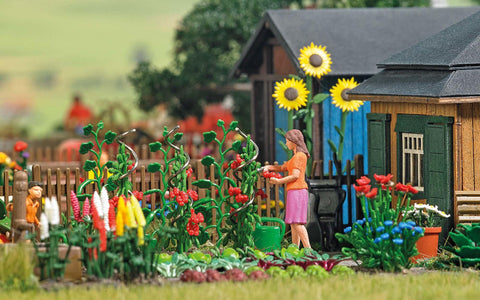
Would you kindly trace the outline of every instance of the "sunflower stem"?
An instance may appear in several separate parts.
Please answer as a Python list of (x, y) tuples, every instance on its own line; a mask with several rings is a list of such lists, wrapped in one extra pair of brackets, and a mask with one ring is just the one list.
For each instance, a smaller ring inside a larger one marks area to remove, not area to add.
[(288, 122), (287, 127), (288, 125), (288, 130), (294, 129), (293, 128), (293, 112), (294, 114), (293, 110), (289, 110), (288, 113)]
[(339, 161), (342, 161), (343, 152), (344, 144), (344, 137), (346, 126), (347, 117), (349, 113), (349, 111), (342, 111), (341, 122), (341, 128), (340, 130), (342, 134), (339, 139), (339, 145), (338, 149), (337, 158)]
[(311, 175), (312, 169), (312, 160), (313, 142), (312, 130), (313, 131), (312, 119), (313, 114), (312, 109), (312, 102), (313, 104), (312, 97), (313, 92), (312, 81), (312, 76), (306, 75), (306, 87), (309, 92), (307, 96), (307, 112), (305, 115), (304, 119), (306, 127), (306, 142), (307, 148), (310, 154), (310, 157), (307, 162), (307, 168), (306, 173), (308, 177)]

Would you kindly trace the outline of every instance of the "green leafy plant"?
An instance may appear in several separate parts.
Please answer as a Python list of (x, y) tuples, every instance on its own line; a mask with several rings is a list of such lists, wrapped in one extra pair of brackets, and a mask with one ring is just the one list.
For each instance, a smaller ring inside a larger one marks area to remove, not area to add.
[[(233, 121), (227, 128), (222, 120), (218, 120), (217, 125), (223, 130), (223, 137), (219, 139), (216, 132), (212, 131), (204, 133), (204, 140), (207, 144), (212, 142), (217, 144), (219, 151), (219, 160), (217, 161), (211, 156), (207, 156), (202, 159), (202, 164), (208, 167), (213, 166), (217, 177), (215, 182), (205, 179), (198, 180), (192, 183), (200, 188), (209, 189), (213, 188), (218, 192), (218, 196), (211, 195), (205, 199), (202, 199), (200, 203), (204, 203), (207, 211), (215, 209), (217, 218), (215, 224), (208, 224), (205, 229), (214, 228), (219, 238), (217, 242), (217, 246), (226, 245), (231, 242), (233, 248), (244, 247), (248, 246), (253, 247), (253, 227), (255, 222), (259, 222), (260, 218), (256, 212), (256, 206), (253, 201), (255, 196), (259, 165), (255, 160), (258, 153), (258, 148), (254, 142), (237, 127), (238, 121)], [(235, 141), (231, 147), (224, 149), (224, 147), (227, 137), (230, 132), (239, 132), (247, 140), (242, 148), (241, 141)], [(227, 155), (231, 152), (236, 153), (235, 160), (227, 160)], [(227, 175), (232, 172), (240, 184), (239, 184), (231, 177)], [(223, 220), (226, 223), (227, 227), (222, 227)], [(228, 183), (228, 189), (221, 189)], [(236, 174), (241, 172), (241, 176)]]
[[(416, 226), (414, 221), (399, 222), (402, 213), (409, 209), (411, 196), (417, 191), (412, 187), (398, 183), (395, 188), (399, 196), (396, 207), (391, 207), (392, 200), (391, 189), (394, 185), (391, 174), (385, 176), (374, 175), (380, 189), (376, 188), (371, 189), (370, 180), (364, 176), (356, 181), (358, 185), (354, 185), (360, 200), (365, 218), (356, 221), (352, 227), (345, 228), (344, 233), (336, 233), (336, 237), (339, 241), (348, 243), (351, 247), (342, 247), (342, 253), (361, 263), (362, 267), (381, 269), (390, 272), (396, 272), (412, 266), (411, 257), (418, 254), (415, 243), (423, 234), (423, 228)], [(406, 197), (406, 204), (401, 207), (401, 197)]]
[(449, 238), (456, 244), (453, 246), (445, 246), (444, 249), (452, 253), (458, 257), (457, 262), (463, 266), (466, 266), (478, 268), (480, 267), (480, 223), (472, 223), (474, 224), (468, 225), (459, 224), (457, 228), (452, 232), (449, 233)]
[[(92, 153), (96, 160), (86, 160), (83, 167), (84, 170), (93, 174), (93, 178), (86, 178), (85, 180), (78, 188), (77, 194), (80, 199), (92, 195), (82, 194), (81, 193), (88, 184), (95, 183), (98, 192), (101, 190), (103, 185), (102, 182), (104, 175), (104, 170), (107, 165), (107, 163), (102, 164), (101, 159), (104, 144), (108, 145), (113, 143), (117, 135), (115, 132), (110, 131), (106, 132), (103, 139), (101, 141), (100, 131), (105, 127), (101, 120), (95, 130), (92, 124), (89, 124), (83, 128), (84, 135), (87, 136), (92, 135), (94, 138), (94, 142), (90, 141), (81, 144), (79, 151), (80, 154), (84, 155), (88, 153)], [(111, 191), (115, 189), (115, 186), (110, 186), (106, 183), (107, 190)]]
[(71, 248), (70, 244), (66, 245), (67, 249), (64, 257), (61, 259), (59, 251), (60, 241), (67, 242), (66, 238), (67, 230), (60, 224), (58, 200), (54, 198), (51, 199), (47, 198), (45, 200), (45, 212), (41, 214), (40, 221), (40, 238), (42, 242), (43, 250), (41, 250), (37, 242), (36, 233), (30, 234), (28, 237), (33, 245), (38, 259), (38, 263), (40, 270), (40, 279), (59, 279), (63, 277), (67, 263), (69, 262), (68, 258)]
[[(162, 241), (163, 248), (173, 245), (179, 253), (183, 253), (189, 249), (194, 245), (198, 246), (210, 237), (201, 224), (205, 221), (202, 212), (196, 212), (196, 209), (202, 206), (207, 201), (198, 199), (198, 192), (187, 188), (187, 178), (192, 175), (193, 170), (189, 167), (190, 159), (188, 153), (184, 152), (183, 147), (177, 147), (174, 143), (179, 141), (182, 137), (184, 133), (175, 133), (172, 138), (172, 134), (180, 128), (178, 126), (169, 131), (165, 126), (163, 134), (164, 143), (156, 142), (150, 144), (150, 151), (155, 152), (160, 151), (163, 155), (163, 160), (162, 164), (156, 162), (149, 165), (148, 172), (159, 172), (164, 189), (152, 189), (145, 192), (145, 195), (159, 193), (161, 200), (161, 205), (150, 210), (147, 215), (147, 223), (152, 225), (151, 221), (157, 218), (162, 226), (166, 226), (174, 228)], [(168, 153), (174, 150), (174, 156), (170, 159)]]

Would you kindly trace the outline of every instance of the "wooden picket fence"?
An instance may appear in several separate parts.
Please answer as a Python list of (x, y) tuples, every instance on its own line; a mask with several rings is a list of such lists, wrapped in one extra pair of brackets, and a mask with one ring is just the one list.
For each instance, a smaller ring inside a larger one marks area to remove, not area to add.
[[(47, 166), (42, 163), (32, 165), (31, 180), (36, 181), (44, 182), (44, 197), (56, 197), (63, 214), (71, 211), (70, 200), (71, 191), (76, 192), (84, 178), (88, 178), (88, 173), (78, 167), (71, 168), (71, 164), (77, 164), (80, 162), (57, 162), (57, 167)], [(146, 168), (152, 160), (141, 159), (138, 167), (131, 175), (130, 179), (133, 184), (133, 190), (144, 192), (153, 189), (165, 189), (159, 172), (153, 173), (147, 172)], [(258, 190), (263, 189), (268, 198), (276, 204), (273, 207), (266, 205), (265, 209), (262, 209), (262, 200), (260, 196), (255, 197), (258, 205), (258, 209), (257, 213), (261, 216), (280, 216), (280, 201), (283, 201), (280, 196), (280, 186), (276, 185), (272, 185), (260, 175), (256, 185)], [(356, 199), (355, 194), (351, 192), (351, 186), (357, 178), (363, 175), (363, 156), (357, 154), (354, 161), (354, 172), (341, 177), (342, 184), (347, 186), (347, 198), (349, 210), (348, 224), (352, 223), (353, 210), (352, 212), (353, 203)], [(214, 176), (215, 172), (213, 164), (208, 168), (201, 164), (200, 160), (192, 160), (191, 163), (194, 173), (188, 179), (188, 188), (195, 190), (199, 193), (199, 197), (202, 198), (206, 196), (206, 190), (198, 188), (191, 183), (196, 179), (210, 179), (213, 183), (217, 181)], [(320, 179), (336, 179), (333, 169), (333, 162), (328, 162), (328, 175), (323, 175), (324, 166), (322, 161), (316, 161), (313, 165), (313, 174), (317, 174), (311, 178)], [(3, 175), (5, 185), (0, 187), (0, 195), (7, 199), (13, 195), (13, 186), (9, 180), (7, 171)], [(150, 195), (149, 203), (154, 207), (161, 202), (159, 196), (155, 193)], [(85, 188), (84, 193), (93, 194), (95, 188), (94, 184), (90, 184)], [(352, 162), (348, 160), (345, 164), (349, 170)], [(144, 208), (148, 205), (147, 201), (141, 201)], [(210, 193), (214, 194), (216, 188), (212, 187)], [(232, 173), (228, 175), (233, 179), (236, 180)], [(224, 189), (229, 187), (224, 185)]]

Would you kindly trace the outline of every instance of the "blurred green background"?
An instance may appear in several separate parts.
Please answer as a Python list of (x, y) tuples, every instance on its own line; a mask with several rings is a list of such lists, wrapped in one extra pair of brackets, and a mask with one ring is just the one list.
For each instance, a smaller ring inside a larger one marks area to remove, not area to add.
[[(91, 107), (95, 115), (113, 107), (121, 121), (123, 111), (128, 112), (130, 120), (144, 120), (157, 112), (145, 113), (140, 112), (135, 103), (135, 95), (132, 87), (127, 80), (127, 76), (140, 60), (150, 60), (155, 67), (161, 68), (167, 66), (172, 58), (174, 32), (178, 23), (193, 7), (199, 0), (143, 0), (139, 1), (127, 0), (46, 0), (36, 1), (18, 0), (12, 1), (0, 0), (0, 129), (0, 137), (35, 139), (49, 137), (59, 133), (55, 129), (61, 127), (74, 93), (80, 94), (86, 104)], [(448, 0), (449, 6), (467, 6), (476, 4), (469, 0)]]
[(71, 1), (49, 0), (36, 1), (18, 0), (12, 1), (0, 0), (0, 120), (1, 136), (15, 135), (19, 134), (33, 138), (47, 137), (53, 133), (55, 128), (61, 125), (69, 107), (74, 93), (79, 93), (96, 115), (113, 103), (121, 103), (131, 114), (131, 119), (140, 119), (144, 117), (136, 108), (133, 89), (127, 81), (126, 76), (133, 70), (140, 59), (150, 59), (158, 68), (167, 65), (172, 56), (174, 29), (183, 16), (192, 8), (196, 0), (144, 0), (140, 1), (126, 0), (93, 0)]

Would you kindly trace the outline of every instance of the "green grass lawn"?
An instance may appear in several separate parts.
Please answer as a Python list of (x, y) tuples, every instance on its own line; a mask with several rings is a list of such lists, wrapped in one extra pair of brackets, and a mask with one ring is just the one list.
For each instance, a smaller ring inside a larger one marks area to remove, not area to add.
[(310, 278), (306, 279), (271, 279), (264, 281), (252, 281), (240, 283), (225, 282), (221, 283), (185, 284), (181, 283), (167, 284), (163, 286), (144, 285), (140, 286), (100, 286), (92, 287), (78, 286), (53, 291), (7, 292), (2, 291), (2, 298), (19, 300), (26, 299), (42, 300), (67, 299), (145, 299), (158, 296), (162, 299), (193, 299), (197, 300), (206, 299), (230, 299), (234, 300), (257, 299), (267, 300), (300, 299), (319, 299), (338, 300), (349, 299), (367, 300), (386, 299), (392, 300), (401, 299), (420, 299), (424, 300), (453, 299), (478, 299), (478, 285), (480, 281), (478, 273), (466, 272), (453, 273), (449, 272), (433, 272), (421, 274), (396, 274), (379, 274), (373, 275), (363, 274), (347, 277), (333, 276), (322, 281)]
[[(71, 101), (72, 94), (78, 92), (82, 94), (86, 103), (94, 107), (94, 113), (100, 111), (104, 102), (121, 101), (131, 109), (134, 105), (134, 92), (126, 80), (126, 75), (131, 72), (136, 65), (135, 55), (141, 55), (142, 51), (158, 67), (167, 66), (172, 56), (174, 30), (178, 23), (193, 6), (196, 0), (187, 0), (167, 1), (149, 0), (135, 1), (131, 0), (103, 1), (90, 0), (74, 1), (47, 0), (43, 1), (29, 1), (25, 0), (11, 1), (0, 0), (0, 35), (2, 39), (0, 46), (0, 110), (5, 110), (6, 104), (20, 109), (14, 117), (2, 115), (0, 126), (8, 122), (21, 126), (27, 126), (32, 136), (48, 136), (55, 125), (60, 124)], [(134, 116), (139, 116), (139, 112), (133, 111)]]

